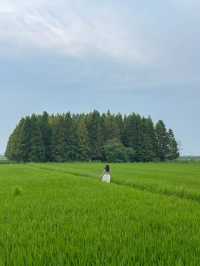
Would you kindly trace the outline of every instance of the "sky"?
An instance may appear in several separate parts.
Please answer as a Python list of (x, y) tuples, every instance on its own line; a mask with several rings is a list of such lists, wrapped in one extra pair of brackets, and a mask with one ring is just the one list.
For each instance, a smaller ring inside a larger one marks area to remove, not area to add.
[(151, 116), (155, 122), (160, 119), (164, 120), (168, 128), (172, 128), (180, 145), (182, 155), (200, 155), (200, 126), (199, 119), (200, 77), (199, 73), (200, 65), (200, 0), (168, 0), (164, 1), (154, 0), (123, 0), (55, 0), (0, 0), (0, 7), (0, 154), (4, 153), (8, 138), (18, 122), (25, 115), (46, 111), (53, 113), (70, 111), (74, 113), (87, 112), (97, 109), (101, 112), (109, 111), (116, 113), (120, 112), (124, 114), (135, 112), (145, 116)]

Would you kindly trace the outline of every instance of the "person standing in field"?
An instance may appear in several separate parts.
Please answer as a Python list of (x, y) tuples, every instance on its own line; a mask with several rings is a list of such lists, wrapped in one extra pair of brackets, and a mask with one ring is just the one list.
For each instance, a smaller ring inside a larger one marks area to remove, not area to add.
[(111, 181), (111, 173), (110, 166), (108, 165), (106, 165), (104, 169), (104, 171), (103, 175), (101, 179), (102, 182), (110, 183)]

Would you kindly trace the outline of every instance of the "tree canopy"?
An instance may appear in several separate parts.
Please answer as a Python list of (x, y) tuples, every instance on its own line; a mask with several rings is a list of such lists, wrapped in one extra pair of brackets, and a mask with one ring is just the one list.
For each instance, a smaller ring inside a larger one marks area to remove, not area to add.
[(20, 162), (56, 162), (79, 161), (88, 161), (93, 160), (113, 162), (144, 162), (173, 160), (179, 157), (179, 152), (177, 142), (172, 129), (167, 129), (163, 121), (158, 121), (155, 125), (150, 117), (146, 118), (134, 113), (128, 115), (112, 114), (109, 112), (101, 114), (96, 110), (87, 114), (74, 114), (68, 113), (62, 114), (50, 115), (46, 112), (40, 115), (34, 114), (21, 119), (11, 135), (7, 144), (6, 155), (8, 159)]

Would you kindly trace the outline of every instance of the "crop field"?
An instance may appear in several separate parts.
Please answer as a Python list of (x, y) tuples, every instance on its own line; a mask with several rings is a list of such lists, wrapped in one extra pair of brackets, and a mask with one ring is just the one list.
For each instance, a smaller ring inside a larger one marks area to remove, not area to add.
[(101, 183), (98, 178), (102, 173), (104, 165), (99, 163), (35, 164), (0, 164), (0, 265), (12, 266), (31, 265), (51, 266), (68, 265), (155, 265), (163, 266), (200, 265), (200, 163), (196, 163), (136, 164), (115, 164), (111, 165), (113, 179), (111, 184)]

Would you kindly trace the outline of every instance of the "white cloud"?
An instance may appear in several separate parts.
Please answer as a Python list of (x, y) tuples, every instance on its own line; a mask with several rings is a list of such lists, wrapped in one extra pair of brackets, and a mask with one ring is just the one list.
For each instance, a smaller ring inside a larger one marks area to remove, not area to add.
[(98, 53), (108, 55), (118, 59), (122, 59), (131, 60), (138, 63), (144, 63), (147, 59), (136, 45), (132, 41), (132, 37), (137, 39), (137, 36), (130, 36), (128, 30), (126, 30), (126, 23), (122, 21), (124, 17), (120, 17), (115, 11), (108, 8), (106, 12), (104, 8), (95, 8), (87, 12), (87, 8), (80, 8), (82, 1), (76, 1), (76, 5), (71, 1), (57, 1), (55, 5), (51, 1), (42, 0), (28, 1), (8, 0), (0, 3), (0, 41), (5, 42), (8, 47), (15, 42), (18, 50), (24, 51), (24, 49), (48, 49), (68, 55), (78, 56), (83, 54)]
[(0, 5), (0, 54), (8, 54), (17, 53), (22, 54), (26, 52), (31, 53), (35, 51), (39, 53), (49, 52), (55, 54), (63, 54), (69, 56), (100, 55), (111, 57), (117, 60), (127, 62), (140, 67), (144, 65), (157, 73), (161, 78), (166, 76), (173, 79), (189, 73), (196, 76), (196, 70), (199, 69), (198, 44), (200, 40), (198, 35), (200, 19), (197, 14), (199, 3), (197, 0), (169, 0), (164, 3), (153, 4), (146, 0), (140, 3), (135, 0), (125, 2), (113, 1), (65, 0), (59, 0), (55, 1), (49, 0), (1, 0)]

